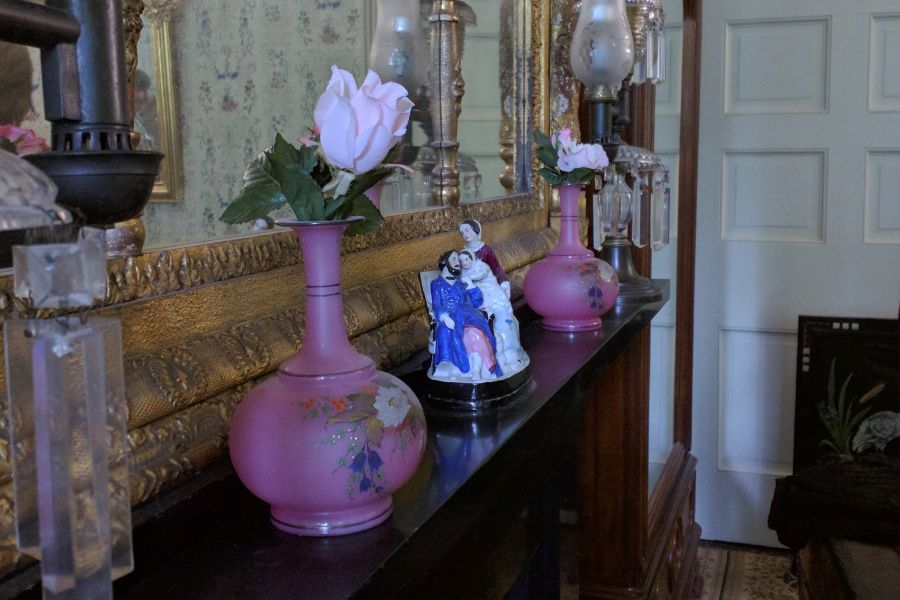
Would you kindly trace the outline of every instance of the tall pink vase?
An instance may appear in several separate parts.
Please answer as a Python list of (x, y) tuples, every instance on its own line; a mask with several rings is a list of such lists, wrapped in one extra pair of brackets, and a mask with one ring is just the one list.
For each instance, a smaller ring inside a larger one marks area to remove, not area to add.
[(524, 294), (527, 302), (534, 311), (543, 317), (542, 325), (549, 330), (570, 332), (595, 330), (601, 327), (601, 315), (613, 308), (619, 285), (614, 269), (606, 262), (597, 258), (580, 242), (578, 212), (581, 184), (553, 186), (559, 191), (560, 205), (560, 236), (557, 246), (543, 259), (532, 266), (527, 273), (524, 284)]
[(340, 261), (340, 243), (344, 230), (354, 219), (339, 221), (278, 223), (293, 228), (298, 236), (305, 265), (306, 293), (305, 333), (301, 352), (281, 365), (276, 376), (253, 388), (234, 413), (229, 439), (231, 460), (242, 482), (255, 495), (271, 505), (271, 521), (278, 529), (299, 535), (322, 536), (339, 535), (364, 530), (383, 522), (392, 512), (392, 494), (411, 478), (423, 456), (426, 440), (426, 425), (421, 405), (410, 388), (393, 375), (377, 370), (371, 358), (358, 353), (349, 342), (343, 316)]

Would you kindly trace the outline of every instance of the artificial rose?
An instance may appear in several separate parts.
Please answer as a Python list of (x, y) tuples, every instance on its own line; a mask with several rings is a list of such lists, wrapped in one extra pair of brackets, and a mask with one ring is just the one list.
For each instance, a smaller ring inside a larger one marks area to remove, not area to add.
[(570, 129), (563, 129), (557, 134), (551, 135), (551, 142), (558, 152), (558, 161), (557, 166), (560, 172), (570, 172), (579, 168), (588, 168), (594, 170), (602, 169), (608, 165), (608, 158), (602, 146), (598, 144), (581, 144), (573, 140)]
[(0, 125), (0, 138), (5, 138), (11, 141), (15, 146), (17, 155), (22, 156), (48, 150), (48, 146), (43, 138), (38, 137), (34, 131), (30, 129), (23, 129), (11, 124)]
[(334, 167), (347, 170), (357, 175), (372, 170), (383, 162), (389, 151), (406, 132), (410, 114), (413, 104), (409, 99), (407, 90), (400, 84), (393, 82), (383, 84), (377, 74), (370, 70), (361, 87), (357, 86), (352, 74), (332, 65), (332, 77), (325, 91), (319, 99), (314, 111), (315, 126), (320, 132), (320, 146), (327, 161)]

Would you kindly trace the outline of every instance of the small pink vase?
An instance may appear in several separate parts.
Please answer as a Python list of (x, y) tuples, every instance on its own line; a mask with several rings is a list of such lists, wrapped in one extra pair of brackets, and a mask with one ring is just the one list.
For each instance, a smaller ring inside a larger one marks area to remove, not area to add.
[(560, 236), (557, 246), (543, 259), (532, 266), (527, 273), (524, 284), (524, 294), (527, 302), (534, 311), (543, 317), (542, 325), (548, 330), (569, 332), (597, 330), (602, 326), (600, 316), (612, 308), (619, 290), (619, 284), (614, 270), (608, 263), (595, 257), (580, 241), (578, 231), (578, 209), (581, 184), (555, 185), (559, 192), (560, 204)]
[(239, 477), (251, 492), (271, 505), (271, 521), (278, 529), (299, 535), (320, 536), (340, 535), (368, 529), (386, 520), (392, 512), (392, 494), (412, 477), (423, 455), (426, 443), (426, 425), (421, 405), (409, 387), (392, 375), (375, 369), (373, 360), (357, 352), (349, 342), (344, 321), (340, 276), (340, 242), (344, 229), (358, 217), (342, 221), (312, 222), (278, 222), (293, 229), (299, 238), (305, 265), (306, 293), (306, 327), (301, 351), (281, 365), (276, 376), (253, 388), (234, 413), (229, 439), (231, 460)]
[(382, 193), (383, 189), (384, 181), (380, 181), (366, 190), (364, 194), (373, 204), (377, 209), (381, 210)]

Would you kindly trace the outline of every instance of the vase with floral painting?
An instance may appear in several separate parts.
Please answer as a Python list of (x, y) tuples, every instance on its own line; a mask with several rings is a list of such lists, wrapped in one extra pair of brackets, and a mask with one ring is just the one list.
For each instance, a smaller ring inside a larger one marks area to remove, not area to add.
[(256, 496), (269, 503), (272, 523), (281, 530), (300, 535), (319, 536), (341, 535), (368, 529), (386, 520), (392, 512), (392, 494), (411, 478), (423, 456), (426, 440), (426, 425), (421, 405), (411, 389), (393, 375), (377, 370), (372, 359), (356, 351), (349, 341), (343, 314), (340, 249), (342, 237), (374, 230), (382, 221), (380, 212), (364, 194), (393, 171), (383, 160), (405, 130), (412, 105), (401, 85), (382, 83), (372, 71), (359, 87), (348, 72), (333, 67), (332, 79), (315, 108), (315, 129), (295, 147), (278, 134), (275, 144), (248, 165), (243, 188), (221, 217), (231, 223), (253, 221), (286, 204), (298, 219), (276, 221), (297, 233), (303, 258), (306, 287), (305, 331), (300, 352), (280, 366), (276, 375), (253, 389), (235, 411), (229, 437), (231, 459), (240, 479)]
[(549, 330), (571, 332), (598, 330), (601, 326), (601, 316), (613, 307), (620, 287), (614, 269), (587, 249), (579, 238), (579, 205), (583, 187), (609, 162), (601, 145), (579, 144), (573, 140), (569, 129), (565, 129), (549, 138), (539, 131), (535, 132), (536, 152), (543, 165), (539, 173), (558, 191), (560, 208), (560, 234), (557, 246), (543, 259), (530, 268), (524, 281), (524, 295), (529, 306), (543, 318), (542, 325)]

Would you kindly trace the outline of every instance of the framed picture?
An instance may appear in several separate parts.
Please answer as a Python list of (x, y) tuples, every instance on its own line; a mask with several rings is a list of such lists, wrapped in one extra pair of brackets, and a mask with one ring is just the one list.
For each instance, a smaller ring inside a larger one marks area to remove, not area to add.
[(795, 473), (807, 467), (829, 460), (849, 460), (864, 453), (879, 453), (900, 457), (900, 321), (889, 319), (866, 319), (799, 316), (797, 380), (793, 469)]

